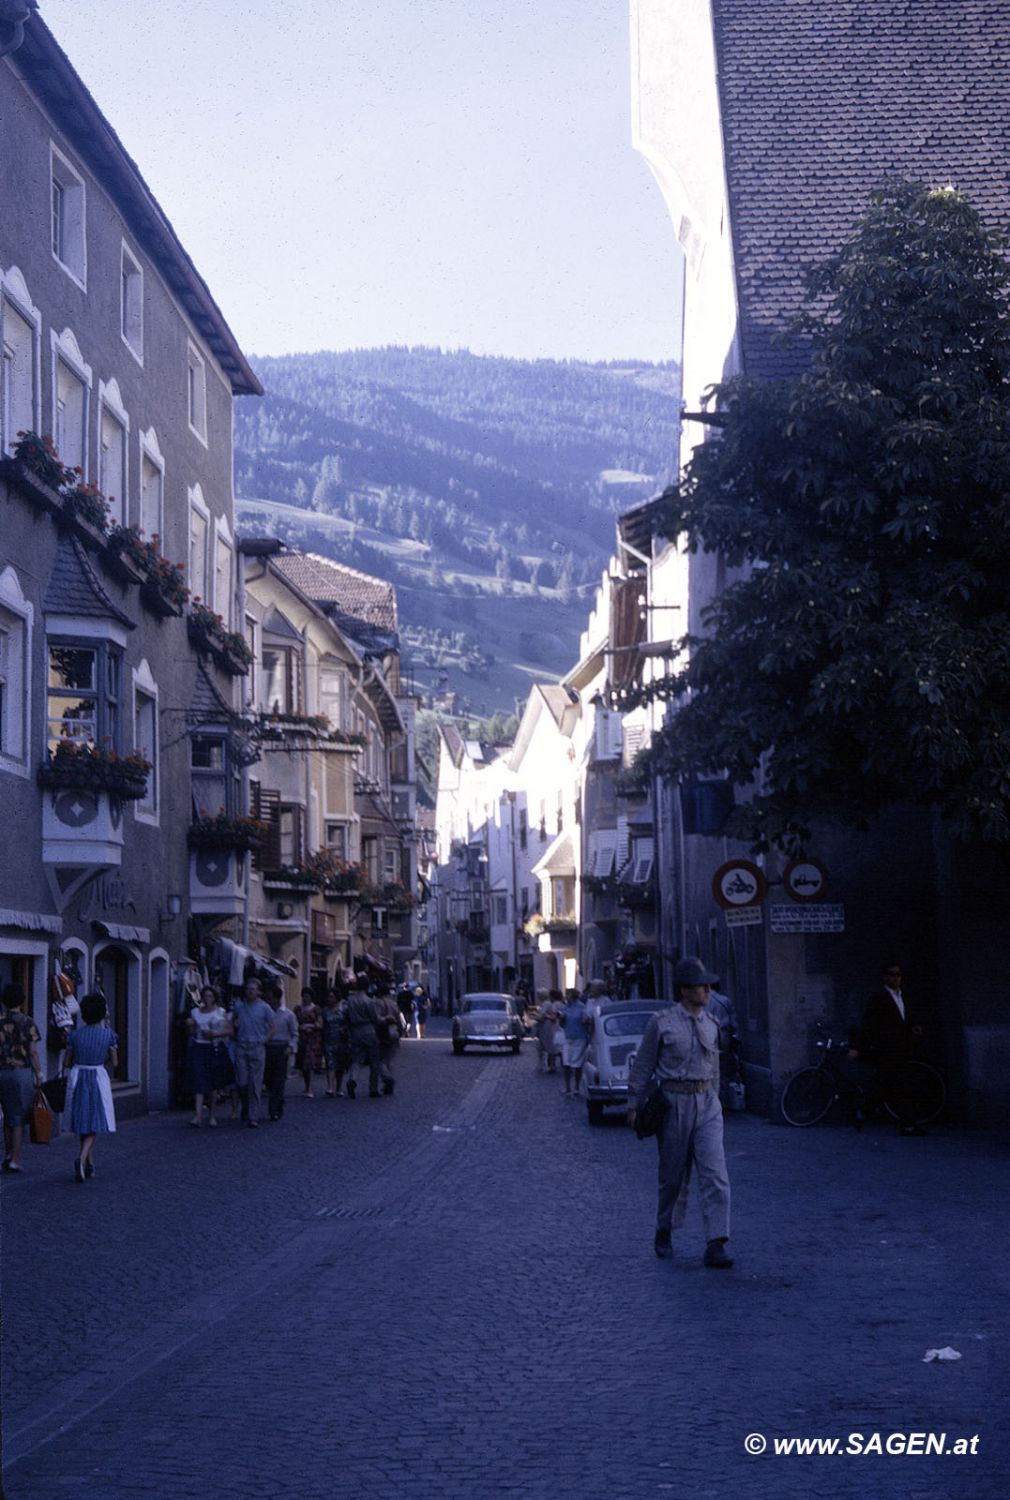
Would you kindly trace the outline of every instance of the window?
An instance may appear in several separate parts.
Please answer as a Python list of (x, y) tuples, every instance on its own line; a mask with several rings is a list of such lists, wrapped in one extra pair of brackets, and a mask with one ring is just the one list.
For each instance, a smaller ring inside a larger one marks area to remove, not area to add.
[(190, 755), (192, 799), (194, 814), (213, 816), (223, 813), (234, 816), (240, 807), (240, 785), (238, 768), (234, 765), (229, 750), (228, 736), (224, 730), (209, 730), (192, 733)]
[(521, 850), (525, 851), (527, 848), (528, 838), (527, 815), (526, 808), (519, 809), (519, 845)]
[(305, 857), (305, 845), (304, 828), (305, 818), (304, 809), (298, 804), (282, 804), (280, 808), (280, 857), (282, 866), (299, 866)]
[(262, 702), (266, 711), (289, 714), (300, 712), (300, 648), (269, 644), (263, 644), (261, 662), (262, 680)]
[(328, 851), (344, 863), (348, 861), (348, 828), (346, 824), (340, 823), (326, 823), (326, 846)]
[(128, 442), (129, 420), (121, 401), (118, 384), (114, 379), (107, 384), (99, 383), (98, 486), (108, 502), (110, 520), (121, 525), (127, 524), (129, 518), (128, 495)]
[(395, 882), (399, 877), (399, 861), (398, 850), (386, 848), (383, 854), (383, 875), (384, 883)]
[(494, 913), (494, 922), (498, 925), (502, 925), (506, 924), (508, 919), (507, 902), (507, 897), (503, 895), (497, 895), (493, 897)]
[(231, 625), (234, 585), (233, 579), (234, 565), (234, 552), (225, 520), (215, 523), (214, 582), (214, 596), (213, 609), (222, 616), (227, 628), (231, 629)]
[(209, 546), (209, 532), (210, 524), (209, 513), (203, 503), (200, 487), (196, 486), (190, 493), (189, 586), (195, 598), (205, 601), (209, 601), (208, 580)]
[(367, 878), (370, 884), (374, 885), (378, 884), (378, 861), (379, 855), (377, 838), (370, 836), (364, 836), (361, 841), (361, 861), (365, 869)]
[(124, 341), (139, 361), (143, 362), (143, 272), (140, 264), (123, 242), (121, 253), (121, 333)]
[(23, 597), (18, 579), (12, 568), (6, 568), (0, 576), (0, 767), (5, 770), (28, 774), (28, 726), (30, 722), (30, 641), (31, 607)]
[(190, 429), (206, 444), (207, 438), (206, 399), (206, 363), (191, 342), (188, 347), (187, 384), (188, 416)]
[(556, 802), (556, 833), (562, 833), (564, 826), (564, 808), (563, 793), (558, 790)]
[(133, 673), (134, 702), (133, 707), (133, 749), (153, 765), (147, 781), (147, 788), (144, 798), (134, 803), (134, 815), (139, 821), (157, 822), (159, 809), (159, 766), (158, 699), (157, 687), (146, 660)]
[(2, 317), (2, 400), (2, 435), (5, 449), (11, 449), (19, 431), (37, 430), (37, 386), (36, 331), (32, 323), (6, 294), (0, 302)]
[(160, 541), (163, 535), (164, 468), (162, 463), (154, 455), (146, 443), (142, 440), (141, 460), (140, 511), (139, 523), (144, 536), (149, 539), (157, 537)]
[(328, 719), (334, 728), (343, 728), (345, 723), (347, 691), (347, 683), (345, 675), (340, 671), (323, 671), (320, 675), (320, 711)]
[(547, 838), (546, 815), (546, 801), (541, 799), (540, 804), (539, 837), (541, 842), (546, 842)]
[(520, 891), (521, 914), (523, 921), (529, 916), (529, 887), (522, 887)]
[(85, 188), (82, 178), (55, 146), (51, 146), (51, 246), (53, 255), (66, 272), (83, 288), (86, 284)]
[(53, 436), (58, 454), (67, 468), (80, 468), (84, 474), (87, 464), (87, 428), (90, 391), (90, 372), (78, 364), (71, 363), (67, 353), (57, 346), (54, 349), (54, 380), (55, 384)]
[(120, 651), (108, 643), (97, 642), (90, 644), (50, 641), (48, 651), (47, 703), (48, 725), (48, 745), (51, 750), (66, 739), (122, 751), (121, 704), (122, 655)]

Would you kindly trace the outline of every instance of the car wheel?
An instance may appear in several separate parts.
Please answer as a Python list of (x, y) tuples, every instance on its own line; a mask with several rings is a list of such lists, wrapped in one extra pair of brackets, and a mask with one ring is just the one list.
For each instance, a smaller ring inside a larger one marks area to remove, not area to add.
[(453, 1039), (452, 1045), (453, 1051), (456, 1056), (462, 1055), (464, 1051), (465, 1045), (461, 1040)]
[(604, 1114), (604, 1105), (599, 1101), (587, 1100), (587, 1114), (590, 1125), (598, 1125), (603, 1122)]

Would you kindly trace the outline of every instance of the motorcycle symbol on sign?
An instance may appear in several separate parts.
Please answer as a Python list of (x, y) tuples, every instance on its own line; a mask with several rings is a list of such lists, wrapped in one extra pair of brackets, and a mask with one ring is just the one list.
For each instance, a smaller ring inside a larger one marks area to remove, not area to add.
[(713, 899), (724, 909), (732, 909), (761, 904), (767, 893), (767, 885), (764, 875), (756, 865), (746, 860), (732, 860), (721, 866), (715, 873), (712, 880)]

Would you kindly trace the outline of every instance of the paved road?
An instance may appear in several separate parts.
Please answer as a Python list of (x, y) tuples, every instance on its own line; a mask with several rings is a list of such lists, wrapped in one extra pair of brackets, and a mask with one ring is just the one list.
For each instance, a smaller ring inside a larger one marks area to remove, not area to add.
[[(180, 1113), (128, 1122), (101, 1149), (95, 1181), (82, 1187), (71, 1181), (72, 1139), (28, 1151), (24, 1179), (2, 1179), (6, 1500), (288, 1500), (416, 1500), (622, 1500), (689, 1495), (705, 1500), (1005, 1500), (1010, 1491), (1006, 1222), (1008, 1155), (991, 1137), (949, 1131), (910, 1141), (886, 1132), (792, 1131), (739, 1115), (727, 1123), (734, 1201), (733, 1272), (703, 1269), (701, 1224), (693, 1217), (672, 1265), (651, 1255), (654, 1154), (616, 1121), (591, 1129), (582, 1108), (535, 1071), (533, 1055), (452, 1058), (445, 1034), (402, 1046), (393, 1100), (291, 1100), (280, 1126), (191, 1131)], [(748, 1455), (745, 1436), (842, 1438), (853, 1432), (977, 1438), (975, 1455)], [(926, 1349), (952, 1345), (959, 1362), (922, 1363)]]

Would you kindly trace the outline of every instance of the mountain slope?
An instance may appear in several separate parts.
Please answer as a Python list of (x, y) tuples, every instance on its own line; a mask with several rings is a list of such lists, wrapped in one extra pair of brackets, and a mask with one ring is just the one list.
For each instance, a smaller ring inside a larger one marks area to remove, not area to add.
[(256, 360), (266, 397), (237, 403), (235, 468), (238, 512), (244, 532), (271, 532), (396, 581), (405, 643), (422, 694), (456, 694), (459, 709), (488, 714), (524, 697), (530, 680), (563, 672), (573, 662), (585, 616), (585, 600), (612, 550), (614, 515), (669, 479), (678, 413), (676, 369), (638, 364), (595, 365), (482, 357), (467, 353), (397, 347)]

